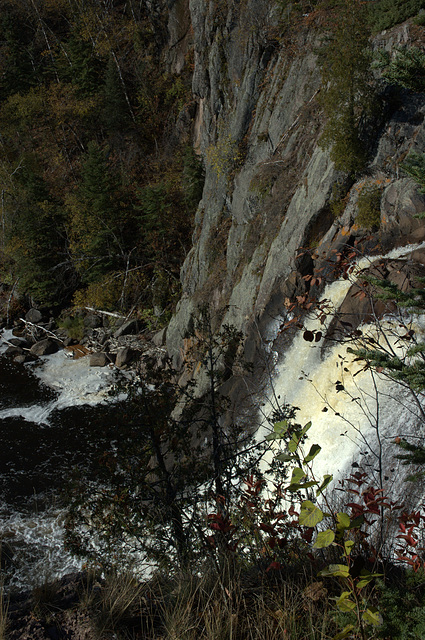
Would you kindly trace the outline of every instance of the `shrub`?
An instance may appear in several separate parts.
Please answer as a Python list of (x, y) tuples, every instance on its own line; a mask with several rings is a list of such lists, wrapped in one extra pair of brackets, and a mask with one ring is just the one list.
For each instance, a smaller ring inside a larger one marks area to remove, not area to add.
[(412, 178), (416, 181), (419, 186), (420, 193), (425, 193), (425, 154), (420, 154), (416, 152), (412, 151), (407, 157), (405, 161), (401, 166), (404, 172), (408, 174)]
[(425, 575), (423, 571), (414, 572), (410, 571), (404, 576), (399, 573), (388, 580), (388, 584), (378, 580), (378, 589), (380, 601), (380, 606), (383, 616), (383, 624), (379, 632), (379, 637), (386, 638), (390, 637), (394, 640), (403, 640), (409, 638), (425, 638)]
[(417, 92), (421, 92), (425, 90), (425, 53), (417, 47), (400, 47), (395, 49), (395, 55), (392, 60), (388, 52), (380, 51), (377, 59), (374, 64), (374, 67), (382, 70), (382, 76), (389, 84), (399, 86)]
[(336, 21), (331, 33), (319, 51), (319, 58), (322, 81), (322, 89), (319, 100), (325, 112), (326, 122), (319, 144), (324, 149), (330, 148), (330, 156), (335, 164), (336, 169), (349, 174), (355, 174), (363, 168), (366, 158), (364, 146), (360, 138), (360, 120), (365, 110), (370, 104), (370, 55), (368, 49), (368, 32), (366, 28), (366, 17), (363, 4), (357, 0), (348, 0), (337, 13)]
[(380, 187), (375, 184), (367, 184), (363, 186), (358, 198), (358, 213), (356, 219), (356, 223), (360, 226), (370, 230), (379, 229), (381, 217), (380, 211), (381, 191)]
[(390, 28), (395, 25), (400, 23), (417, 14), (421, 9), (425, 8), (425, 0), (380, 0), (379, 2), (371, 3), (370, 12), (370, 23), (374, 32), (378, 32)]
[(82, 339), (84, 334), (84, 318), (81, 316), (71, 316), (67, 316), (59, 322), (59, 326), (66, 331), (69, 337), (78, 341)]

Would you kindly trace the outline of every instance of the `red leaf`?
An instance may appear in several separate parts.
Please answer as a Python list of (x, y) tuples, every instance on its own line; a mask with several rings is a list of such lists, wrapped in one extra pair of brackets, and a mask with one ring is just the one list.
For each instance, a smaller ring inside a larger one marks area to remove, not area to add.
[(271, 570), (279, 570), (283, 568), (283, 565), (280, 563), (276, 561), (272, 561), (268, 568), (267, 567), (266, 572), (270, 571)]

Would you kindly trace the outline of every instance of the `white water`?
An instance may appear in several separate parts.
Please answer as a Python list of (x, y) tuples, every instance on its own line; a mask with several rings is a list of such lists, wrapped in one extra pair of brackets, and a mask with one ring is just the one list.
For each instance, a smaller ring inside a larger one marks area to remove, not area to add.
[[(40, 494), (34, 497), (32, 506), (28, 506), (28, 498), (21, 499), (17, 498), (12, 504), (0, 503), (0, 542), (3, 542), (3, 553), (7, 557), (9, 545), (13, 555), (13, 574), (8, 582), (10, 588), (25, 589), (46, 581), (62, 576), (81, 567), (81, 561), (65, 552), (63, 542), (64, 530), (63, 526), (64, 512), (48, 498), (46, 507), (46, 496)], [(25, 365), (43, 384), (55, 391), (56, 396), (53, 400), (21, 406), (0, 410), (0, 420), (12, 417), (19, 417), (28, 422), (28, 429), (32, 431), (34, 422), (48, 430), (50, 417), (54, 411), (66, 408), (110, 402), (121, 397), (111, 398), (108, 393), (114, 382), (114, 371), (110, 368), (89, 367), (89, 358), (85, 357), (74, 360), (67, 358), (63, 350), (52, 355), (44, 357), (35, 363)], [(5, 352), (9, 345), (5, 342), (13, 337), (12, 331), (4, 331), (0, 336), (0, 354)], [(8, 474), (13, 473), (12, 481), (25, 471), (12, 471), (6, 468), (1, 470), (3, 482), (8, 482)], [(48, 463), (51, 468), (51, 473), (55, 473), (56, 456)], [(67, 456), (65, 449), (60, 455)], [(37, 455), (34, 450), (34, 462)], [(12, 463), (12, 469), (16, 466)]]
[(14, 572), (8, 586), (19, 589), (36, 586), (68, 574), (81, 568), (82, 563), (64, 550), (63, 537), (63, 511), (52, 506), (48, 509), (41, 512), (28, 515), (16, 511), (12, 514), (0, 511), (0, 523), (1, 539), (6, 547), (3, 553), (7, 556), (7, 547), (9, 540), (13, 548), (13, 562)]
[[(314, 462), (314, 471), (319, 479), (326, 473), (333, 474), (335, 479), (350, 475), (350, 467), (354, 461), (376, 476), (378, 469), (376, 454), (380, 453), (377, 435), (381, 440), (383, 459), (383, 475), (388, 487), (400, 494), (406, 491), (398, 461), (393, 460), (395, 436), (417, 436), (419, 424), (423, 429), (418, 412), (410, 395), (397, 384), (378, 374), (373, 375), (368, 371), (359, 373), (364, 363), (353, 361), (355, 357), (347, 352), (347, 345), (339, 344), (326, 349), (324, 356), (321, 350), (323, 339), (316, 343), (306, 342), (300, 330), (277, 367), (268, 396), (278, 396), (280, 404), (286, 403), (300, 408), (295, 419), (302, 424), (312, 421), (307, 447), (314, 442), (323, 448)], [(387, 255), (370, 259), (362, 258), (353, 270), (349, 280), (339, 280), (327, 286), (321, 300), (329, 300), (333, 309), (337, 310), (360, 271), (382, 257), (395, 259), (407, 256), (414, 250), (425, 245), (415, 245), (392, 251)], [(307, 317), (303, 326), (311, 331), (320, 330), (324, 334), (332, 319), (331, 313), (323, 325), (313, 316)], [(363, 334), (376, 335), (376, 328), (372, 325), (361, 327)], [(425, 330), (423, 317), (414, 328), (419, 335)], [(387, 328), (394, 331), (397, 323), (388, 318)], [(336, 382), (343, 383), (344, 390), (337, 391)], [(269, 414), (275, 404), (272, 400), (269, 406)]]
[[(18, 416), (28, 421), (38, 424), (49, 425), (49, 417), (54, 410), (84, 405), (95, 405), (106, 402), (112, 402), (109, 393), (114, 381), (114, 372), (112, 368), (90, 367), (89, 360), (87, 356), (76, 359), (69, 359), (62, 350), (54, 354), (45, 357), (33, 364), (26, 365), (39, 379), (43, 384), (57, 392), (57, 398), (48, 403), (26, 407), (15, 407), (0, 411), (0, 419)], [(4, 331), (0, 338), (0, 353), (4, 353), (9, 345), (1, 339), (9, 340), (13, 335), (11, 331)]]

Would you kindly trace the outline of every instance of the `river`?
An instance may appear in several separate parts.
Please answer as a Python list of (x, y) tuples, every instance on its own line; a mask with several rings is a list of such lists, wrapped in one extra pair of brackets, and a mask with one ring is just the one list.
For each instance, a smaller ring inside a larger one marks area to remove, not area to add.
[[(120, 408), (118, 401), (112, 404), (107, 392), (114, 380), (112, 371), (108, 369), (90, 368), (87, 359), (68, 360), (62, 351), (31, 365), (17, 365), (0, 355), (0, 519), (1, 562), (6, 585), (12, 589), (30, 588), (52, 578), (61, 576), (80, 567), (80, 561), (63, 551), (63, 509), (61, 495), (75, 466), (84, 466), (116, 442)], [(4, 341), (0, 346), (0, 352), (6, 350)], [(10, 332), (4, 332), (3, 337), (10, 337)]]

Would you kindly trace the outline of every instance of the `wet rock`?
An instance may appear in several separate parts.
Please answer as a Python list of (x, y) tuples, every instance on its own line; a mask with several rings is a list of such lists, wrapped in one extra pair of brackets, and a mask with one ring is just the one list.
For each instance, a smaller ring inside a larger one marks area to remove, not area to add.
[(22, 349), (29, 349), (32, 345), (33, 344), (24, 339), (18, 338), (11, 338), (8, 342), (12, 345), (19, 347)]
[(4, 354), (6, 357), (13, 358), (15, 357), (23, 354), (23, 350), (19, 347), (14, 345), (13, 346), (9, 346), (6, 350)]
[(13, 358), (13, 361), (18, 364), (24, 364), (32, 360), (27, 354), (26, 354), (23, 353), (18, 355)]
[(37, 342), (31, 347), (30, 351), (33, 355), (40, 356), (49, 355), (55, 353), (60, 349), (57, 342), (49, 338), (44, 339)]

